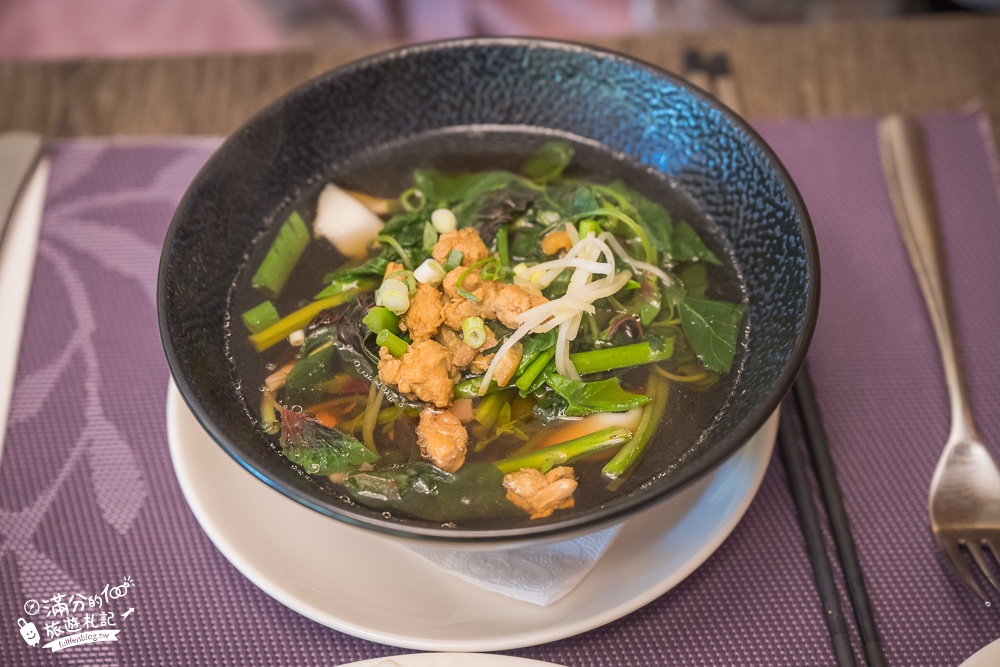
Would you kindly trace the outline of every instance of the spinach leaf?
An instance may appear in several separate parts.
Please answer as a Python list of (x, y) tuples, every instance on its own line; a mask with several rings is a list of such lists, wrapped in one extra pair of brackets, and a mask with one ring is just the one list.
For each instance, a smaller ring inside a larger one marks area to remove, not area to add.
[(562, 184), (549, 186), (546, 192), (546, 205), (550, 205), (564, 218), (568, 219), (580, 213), (601, 208), (593, 186), (575, 181), (568, 181)]
[(455, 474), (445, 472), (427, 462), (419, 461), (401, 466), (363, 471), (357, 470), (347, 473), (343, 482), (351, 495), (364, 500), (364, 504), (379, 509), (387, 509), (401, 512), (419, 519), (438, 522), (501, 516), (518, 516), (519, 510), (505, 499), (506, 491), (503, 485), (503, 473), (493, 465), (482, 463), (467, 463)]
[(704, 298), (708, 280), (707, 275), (707, 267), (702, 263), (691, 263), (686, 266), (680, 271), (679, 276), (688, 295), (695, 298)]
[(691, 348), (707, 369), (726, 374), (730, 371), (735, 354), (736, 345), (744, 312), (744, 305), (704, 299), (688, 297), (679, 305), (682, 328)]
[(599, 381), (583, 382), (570, 379), (557, 374), (551, 374), (545, 382), (568, 403), (564, 413), (567, 416), (583, 416), (598, 412), (624, 412), (645, 404), (651, 399), (647, 396), (628, 392), (621, 388), (618, 378), (614, 377)]
[(658, 287), (658, 280), (650, 274), (646, 273), (639, 278), (640, 290), (635, 299), (636, 303), (628, 310), (636, 315), (644, 326), (648, 326), (658, 315), (662, 306), (662, 295)]
[(547, 142), (532, 156), (521, 165), (521, 173), (528, 178), (538, 183), (546, 183), (558, 179), (573, 158), (574, 150), (567, 142), (559, 140)]
[(673, 232), (673, 248), (672, 253), (674, 259), (682, 262), (691, 261), (702, 261), (720, 266), (722, 263), (704, 243), (695, 230), (686, 222), (682, 221), (676, 227)]
[(452, 175), (448, 175), (432, 170), (415, 170), (413, 180), (414, 186), (423, 192), (433, 208), (439, 203), (469, 200), (489, 192), (505, 189), (520, 177), (508, 171), (493, 171)]
[(366, 463), (375, 463), (379, 457), (368, 449), (358, 440), (338, 429), (326, 427), (318, 421), (299, 412), (279, 407), (281, 414), (281, 429), (280, 444), (286, 457), (303, 468), (308, 473), (316, 475), (325, 475), (353, 470)]
[(307, 355), (301, 356), (286, 377), (284, 401), (290, 405), (308, 406), (319, 402), (323, 395), (322, 383), (330, 379), (333, 374), (333, 362), (336, 357), (337, 350), (332, 344), (328, 344)]

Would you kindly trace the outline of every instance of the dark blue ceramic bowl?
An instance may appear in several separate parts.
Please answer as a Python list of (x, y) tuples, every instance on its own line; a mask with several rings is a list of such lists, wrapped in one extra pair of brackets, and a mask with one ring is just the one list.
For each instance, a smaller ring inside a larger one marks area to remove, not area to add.
[[(528, 39), (470, 39), (406, 47), (349, 64), (308, 82), (267, 107), (225, 141), (195, 179), (175, 214), (163, 251), (159, 279), (159, 314), (162, 339), (173, 376), (188, 404), (214, 439), (250, 472), (288, 497), (336, 519), (397, 536), (481, 542), (544, 538), (597, 528), (652, 506), (712, 470), (739, 448), (775, 410), (802, 362), (816, 321), (819, 282), (817, 249), (806, 209), (786, 171), (758, 135), (718, 101), (667, 72), (623, 56), (581, 45)], [(244, 407), (228, 357), (227, 322), (232, 285), (256, 243), (267, 242), (292, 205), (331, 179), (387, 194), (398, 193), (412, 169), (419, 165), (463, 169), (494, 166), (520, 158), (552, 134), (574, 141), (579, 157), (592, 170), (664, 183), (730, 246), (745, 283), (750, 324), (741, 356), (742, 373), (715, 422), (679, 451), (657, 454), (655, 444), (622, 493), (602, 505), (558, 512), (548, 520), (458, 529), (393, 517), (342, 501), (275, 451)]]

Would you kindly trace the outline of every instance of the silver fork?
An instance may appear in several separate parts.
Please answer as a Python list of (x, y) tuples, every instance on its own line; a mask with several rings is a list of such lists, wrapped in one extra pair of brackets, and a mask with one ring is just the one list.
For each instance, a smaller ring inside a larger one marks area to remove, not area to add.
[(938, 546), (960, 579), (989, 607), (991, 602), (977, 581), (963, 554), (963, 546), (985, 578), (1000, 593), (1000, 583), (994, 573), (987, 551), (991, 551), (994, 559), (1000, 560), (1000, 471), (983, 444), (974, 425), (968, 400), (965, 376), (954, 326), (939, 222), (933, 194), (933, 187), (922, 129), (915, 119), (893, 114), (882, 120), (877, 128), (883, 168), (897, 220), (928, 308), (940, 349), (949, 395), (952, 422), (949, 436), (931, 481), (928, 504), (931, 526)]

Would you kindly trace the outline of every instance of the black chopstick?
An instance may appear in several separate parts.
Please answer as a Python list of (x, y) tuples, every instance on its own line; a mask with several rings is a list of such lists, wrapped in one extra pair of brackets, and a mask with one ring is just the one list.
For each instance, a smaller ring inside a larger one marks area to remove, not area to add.
[(805, 460), (797, 442), (795, 417), (787, 405), (781, 411), (778, 442), (793, 498), (797, 508), (800, 527), (806, 542), (807, 551), (812, 567), (831, 639), (834, 656), (839, 667), (856, 666), (856, 662), (831, 563), (828, 556), (819, 513), (814, 502)]
[(873, 666), (885, 666), (885, 657), (877, 629), (873, 610), (843, 500), (814, 388), (807, 365), (804, 364), (793, 386), (796, 407), (804, 430), (806, 447), (810, 455), (843, 573), (848, 595), (852, 605), (857, 623), (867, 664)]

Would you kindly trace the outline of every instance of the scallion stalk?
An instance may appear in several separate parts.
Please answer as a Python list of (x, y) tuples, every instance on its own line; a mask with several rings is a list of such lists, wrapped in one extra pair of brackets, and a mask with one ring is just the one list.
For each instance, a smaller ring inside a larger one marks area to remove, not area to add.
[(276, 309), (271, 301), (265, 301), (241, 314), (241, 318), (245, 326), (251, 333), (255, 334), (260, 332), (276, 323), (280, 318)]
[(504, 226), (498, 229), (496, 238), (497, 240), (497, 252), (500, 262), (502, 268), (506, 269), (510, 267), (509, 252), (509, 247), (508, 228)]
[(399, 201), (402, 207), (409, 212), (419, 211), (426, 205), (426, 197), (423, 192), (415, 188), (409, 188), (400, 194)]
[(390, 353), (397, 358), (401, 357), (407, 352), (407, 343), (400, 338), (385, 328), (376, 336), (376, 344), (387, 348)]
[(473, 316), (465, 318), (462, 324), (463, 339), (466, 345), (474, 349), (479, 349), (486, 341), (486, 333), (484, 321), (481, 317)]
[(310, 233), (308, 227), (297, 212), (292, 212), (288, 219), (283, 223), (260, 265), (252, 278), (252, 286), (269, 298), (275, 298), (279, 295), (310, 240)]
[(375, 306), (368, 311), (362, 321), (371, 331), (377, 335), (385, 330), (397, 335), (400, 333), (399, 326), (399, 316), (387, 308), (380, 306)]
[(515, 472), (524, 468), (534, 468), (544, 473), (557, 466), (563, 465), (603, 450), (623, 444), (632, 438), (632, 433), (623, 427), (612, 426), (587, 435), (508, 459), (493, 463), (504, 474)]
[(447, 256), (444, 266), (445, 271), (448, 272), (456, 268), (461, 265), (463, 257), (463, 252), (456, 250), (451, 250)]
[(434, 245), (437, 243), (438, 238), (438, 234), (433, 225), (429, 222), (425, 222), (424, 227), (422, 241), (422, 248), (426, 254), (432, 254)]

